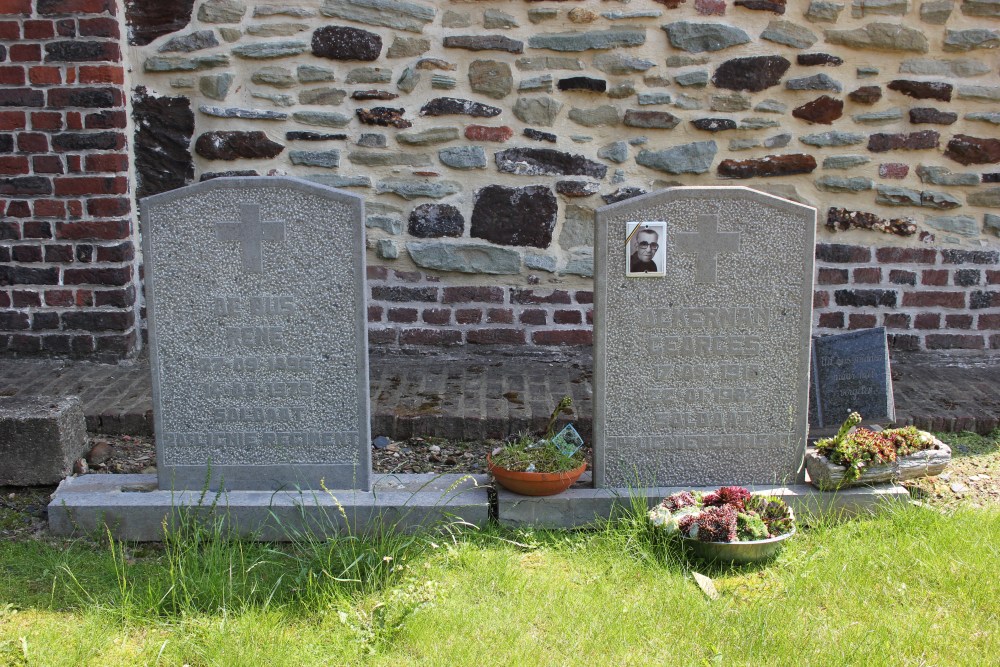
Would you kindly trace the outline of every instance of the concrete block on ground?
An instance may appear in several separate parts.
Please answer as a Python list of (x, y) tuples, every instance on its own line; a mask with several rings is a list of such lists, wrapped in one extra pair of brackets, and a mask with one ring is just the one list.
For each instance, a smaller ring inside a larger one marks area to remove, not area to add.
[(70, 474), (74, 461), (85, 454), (87, 446), (85, 419), (81, 401), (77, 396), (14, 396), (0, 398), (0, 486), (25, 486), (55, 484)]
[[(577, 484), (559, 495), (543, 497), (522, 496), (502, 489), (498, 490), (498, 519), (500, 524), (509, 527), (527, 527), (562, 529), (584, 527), (614, 516), (620, 516), (623, 511), (632, 508), (636, 502), (650, 509), (667, 496), (680, 491), (692, 490), (692, 487), (662, 487), (637, 489), (617, 488), (594, 488), (582, 478)], [(874, 510), (880, 503), (910, 500), (905, 487), (893, 484), (886, 484), (873, 487), (857, 487), (834, 492), (823, 492), (807, 484), (800, 485), (748, 486), (751, 492), (781, 497), (788, 503), (798, 519), (822, 514), (851, 515)], [(695, 491), (712, 492), (718, 487), (694, 487)]]
[(233, 491), (219, 493), (217, 499), (214, 492), (158, 490), (156, 475), (87, 475), (65, 479), (59, 486), (48, 509), (50, 531), (57, 536), (100, 534), (107, 526), (118, 539), (160, 542), (163, 538), (162, 521), (178, 520), (178, 508), (191, 508), (199, 517), (208, 518), (214, 512), (240, 535), (264, 541), (288, 541), (303, 533), (325, 536), (336, 534), (373, 532), (382, 528), (410, 531), (418, 528), (458, 522), (483, 527), (489, 522), (489, 497), (484, 475), (401, 474), (397, 475), (376, 475), (372, 490)]

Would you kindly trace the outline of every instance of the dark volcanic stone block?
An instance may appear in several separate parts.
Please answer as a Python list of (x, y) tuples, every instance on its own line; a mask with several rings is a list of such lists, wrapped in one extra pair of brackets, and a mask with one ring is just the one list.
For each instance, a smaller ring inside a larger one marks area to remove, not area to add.
[(549, 188), (540, 185), (516, 188), (490, 184), (477, 192), (471, 219), (470, 233), (472, 237), (484, 239), (501, 245), (526, 246), (545, 248), (551, 243), (558, 207), (556, 196)]
[(926, 82), (906, 80), (893, 80), (887, 84), (887, 88), (917, 99), (933, 99), (941, 101), (950, 101), (952, 96), (953, 88), (952, 84), (937, 82)]
[(884, 152), (901, 149), (906, 150), (916, 150), (937, 148), (940, 137), (938, 132), (931, 130), (910, 133), (878, 133), (870, 135), (867, 149), (873, 152)]
[(328, 140), (343, 140), (347, 139), (347, 134), (335, 134), (321, 133), (306, 131), (288, 131), (285, 136), (285, 140), (323, 141)]
[(165, 97), (149, 96), (144, 87), (138, 87), (133, 98), (133, 116), (135, 128), (135, 158), (138, 198), (182, 187), (191, 181), (194, 175), (193, 161), (189, 146), (194, 130), (194, 115), (188, 99), (184, 97)]
[(415, 208), (410, 214), (408, 224), (408, 231), (410, 235), (421, 238), (454, 237), (460, 237), (464, 231), (465, 221), (459, 209), (454, 206), (446, 204), (423, 204)]
[(257, 176), (261, 175), (255, 170), (226, 170), (228, 171), (210, 172), (204, 172), (199, 177), (199, 181), (202, 182), (219, 178), (234, 177)]
[(400, 96), (399, 95), (388, 91), (380, 90), (366, 90), (362, 91), (353, 91), (351, 94), (351, 98), (358, 101), (369, 100), (380, 100), (384, 101), (396, 99)]
[(412, 127), (412, 123), (402, 117), (405, 109), (401, 108), (379, 107), (374, 107), (370, 109), (356, 109), (356, 115), (361, 122), (368, 125), (387, 127), (393, 127), (404, 129)]
[(488, 105), (459, 98), (441, 97), (429, 101), (420, 109), (420, 116), (435, 116), (461, 114), (476, 117), (494, 117), (501, 113), (502, 109)]
[(128, 30), (130, 44), (142, 46), (148, 44), (161, 36), (183, 29), (190, 21), (195, 0), (156, 0), (155, 2), (147, 0), (125, 0), (125, 17)]
[(379, 35), (368, 31), (356, 28), (339, 26), (325, 26), (315, 30), (312, 39), (312, 52), (314, 56), (338, 60), (374, 61), (379, 58), (382, 48), (382, 40)]
[(814, 123), (825, 124), (832, 124), (832, 122), (842, 116), (844, 103), (840, 100), (824, 95), (792, 110), (792, 116)]
[(737, 0), (734, 4), (750, 10), (769, 11), (780, 15), (785, 13), (786, 0)]
[(528, 138), (539, 141), (544, 141), (554, 143), (557, 141), (557, 135), (551, 133), (538, 130), (531, 128), (525, 128), (523, 131), (523, 135)]
[(195, 151), (198, 155), (207, 159), (231, 161), (242, 158), (250, 159), (275, 157), (283, 151), (284, 146), (270, 140), (263, 131), (212, 131), (201, 134), (198, 138), (195, 145)]
[(808, 54), (801, 54), (797, 55), (797, 64), (804, 66), (826, 65), (833, 66), (838, 66), (844, 63), (842, 58), (825, 53), (810, 53)]
[(712, 83), (720, 88), (753, 92), (758, 92), (772, 86), (777, 85), (792, 63), (785, 58), (778, 55), (735, 58), (724, 62), (717, 68), (712, 78)]
[(588, 159), (580, 155), (576, 155), (552, 149), (519, 147), (497, 152), (494, 159), (500, 172), (524, 175), (567, 175), (590, 176), (601, 180), (606, 176), (607, 166)]
[(933, 108), (912, 108), (909, 113), (910, 122), (914, 124), (936, 124), (949, 125), (955, 123), (958, 118), (957, 113), (941, 111)]
[(809, 173), (815, 169), (817, 165), (814, 156), (803, 154), (787, 154), (739, 161), (730, 159), (724, 160), (719, 164), (717, 171), (720, 177), (742, 179), (760, 177), (782, 176)]
[(950, 140), (945, 151), (944, 155), (964, 165), (975, 164), (991, 164), (1000, 162), (1000, 139), (974, 137), (969, 135), (957, 134)]
[(887, 220), (867, 211), (853, 211), (843, 208), (829, 207), (826, 224), (831, 231), (837, 230), (844, 231), (854, 228), (890, 233), (902, 236), (910, 236), (916, 233), (917, 227), (913, 220), (905, 218)]
[(580, 76), (561, 79), (558, 82), (558, 88), (563, 91), (578, 90), (597, 92), (604, 92), (608, 89), (606, 80)]
[(734, 120), (726, 118), (706, 118), (704, 119), (698, 119), (691, 121), (691, 124), (698, 129), (704, 131), (715, 132), (735, 129), (738, 125)]
[(875, 103), (881, 99), (882, 95), (882, 89), (878, 86), (863, 86), (848, 94), (848, 98), (852, 101), (861, 104), (870, 105)]

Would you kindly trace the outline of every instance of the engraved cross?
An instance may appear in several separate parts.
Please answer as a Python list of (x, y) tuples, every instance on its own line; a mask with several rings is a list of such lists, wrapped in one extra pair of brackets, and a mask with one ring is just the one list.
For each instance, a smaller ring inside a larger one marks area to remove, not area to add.
[(719, 232), (718, 227), (719, 219), (717, 215), (700, 215), (698, 221), (698, 232), (679, 232), (674, 234), (678, 251), (697, 254), (695, 278), (695, 283), (717, 283), (717, 262), (718, 254), (725, 252), (738, 252), (740, 247), (740, 232)]
[(240, 222), (232, 223), (216, 223), (216, 238), (220, 241), (238, 241), (242, 247), (242, 267), (245, 272), (256, 273), (263, 273), (262, 248), (262, 241), (285, 241), (285, 221), (262, 222), (260, 214), (260, 204), (240, 204)]

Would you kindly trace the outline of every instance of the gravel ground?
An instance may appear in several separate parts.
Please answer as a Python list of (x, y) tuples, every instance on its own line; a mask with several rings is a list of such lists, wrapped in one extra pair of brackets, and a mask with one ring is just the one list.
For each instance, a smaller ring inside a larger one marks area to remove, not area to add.
[[(914, 497), (935, 506), (944, 507), (966, 504), (976, 507), (1000, 506), (1000, 430), (986, 437), (970, 434), (936, 434), (953, 448), (953, 462), (943, 474), (905, 483)], [(401, 441), (380, 442), (372, 449), (373, 471), (380, 473), (484, 473), (487, 453), (501, 443), (494, 440), (475, 442), (459, 442), (436, 438), (417, 438)], [(91, 435), (88, 474), (155, 473), (155, 447), (150, 437)], [(24, 488), (0, 487), (0, 539), (45, 537), (46, 508), (54, 486)]]

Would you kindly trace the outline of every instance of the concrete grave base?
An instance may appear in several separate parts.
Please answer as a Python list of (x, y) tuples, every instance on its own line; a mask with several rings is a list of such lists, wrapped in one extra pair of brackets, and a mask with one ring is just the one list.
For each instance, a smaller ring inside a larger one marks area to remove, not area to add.
[[(651, 508), (667, 496), (692, 487), (665, 487), (636, 489), (616, 488), (592, 488), (589, 480), (582, 479), (574, 487), (558, 495), (545, 497), (531, 497), (519, 495), (502, 489), (498, 490), (498, 521), (503, 526), (562, 529), (584, 527), (633, 507), (634, 500)], [(782, 497), (791, 507), (797, 518), (820, 514), (839, 514), (850, 515), (869, 511), (886, 502), (907, 502), (910, 498), (905, 488), (894, 484), (852, 488), (836, 492), (823, 492), (808, 484), (770, 486), (754, 485), (747, 486), (752, 492)], [(718, 487), (693, 487), (697, 491), (713, 491)]]
[(87, 439), (84, 413), (80, 399), (76, 396), (16, 396), (0, 398), (0, 486), (25, 486), (55, 484), (71, 472), (75, 460), (83, 456), (87, 449)]
[(367, 533), (383, 527), (403, 531), (445, 523), (461, 522), (481, 527), (488, 523), (490, 511), (489, 497), (484, 475), (457, 475), (412, 474), (377, 476), (372, 491), (348, 490), (269, 491), (230, 491), (217, 494), (186, 490), (171, 491), (158, 489), (156, 475), (89, 475), (67, 478), (60, 483), (48, 508), (50, 532), (59, 536), (102, 534), (107, 526), (118, 539), (142, 541), (159, 541), (163, 539), (163, 521), (177, 520), (177, 507), (193, 507), (199, 516), (220, 515), (238, 534), (264, 541), (287, 541), (300, 534), (329, 535), (336, 533)]

